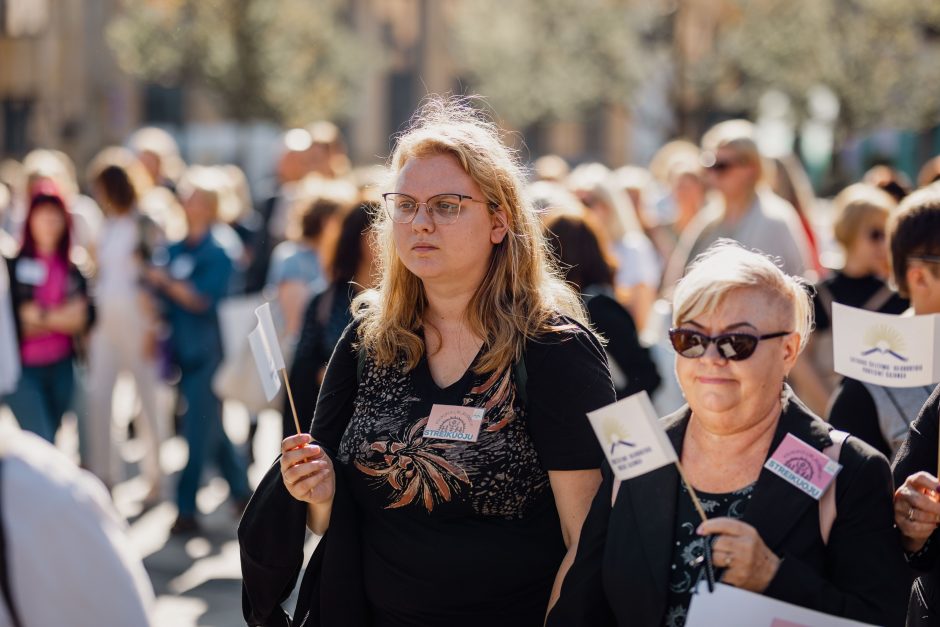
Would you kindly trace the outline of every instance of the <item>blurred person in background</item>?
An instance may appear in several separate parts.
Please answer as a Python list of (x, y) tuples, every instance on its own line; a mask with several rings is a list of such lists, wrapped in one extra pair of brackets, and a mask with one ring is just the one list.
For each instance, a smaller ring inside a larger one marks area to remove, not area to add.
[(884, 313), (900, 314), (909, 307), (908, 301), (900, 297), (886, 282), (889, 275), (889, 252), (886, 234), (887, 222), (890, 214), (898, 206), (890, 195), (874, 186), (856, 183), (841, 192), (834, 198), (833, 207), (835, 214), (833, 228), (835, 238), (844, 251), (844, 266), (816, 284), (814, 298), (815, 330), (806, 349), (791, 373), (792, 384), (800, 396), (814, 412), (825, 415), (829, 401), (841, 378), (834, 370), (831, 322), (833, 302)]
[(312, 123), (306, 127), (311, 142), (307, 152), (309, 161), (310, 173), (315, 176), (327, 179), (336, 179), (348, 176), (351, 170), (351, 164), (347, 154), (346, 144), (339, 128), (331, 122), (320, 120)]
[(162, 297), (166, 319), (170, 328), (170, 348), (173, 360), (180, 370), (179, 390), (185, 409), (181, 422), (189, 450), (187, 463), (180, 477), (177, 492), (178, 517), (171, 530), (175, 534), (188, 533), (200, 529), (196, 517), (196, 494), (201, 482), (205, 463), (210, 462), (217, 464), (230, 489), (231, 496), (239, 507), (250, 494), (245, 466), (225, 432), (222, 423), (222, 403), (212, 390), (212, 378), (223, 357), (217, 307), (220, 300), (228, 294), (234, 268), (232, 260), (215, 237), (213, 227), (217, 223), (220, 193), (225, 184), (217, 170), (192, 167), (181, 180), (179, 188), (188, 226), (187, 238), (168, 247), (165, 266), (145, 269), (146, 280)]
[(819, 255), (819, 249), (813, 223), (814, 215), (817, 202), (810, 179), (798, 158), (794, 154), (771, 159), (770, 185), (773, 192), (791, 204), (796, 211), (806, 238), (811, 264), (811, 269), (820, 277), (823, 271)]
[(321, 244), (324, 239), (329, 239), (335, 230), (339, 215), (349, 210), (356, 198), (356, 188), (350, 184), (335, 182), (328, 183), (312, 181), (307, 184), (304, 198), (296, 203), (291, 217), (287, 240), (278, 245), (272, 253), (266, 291), (276, 294), (276, 299), (284, 324), (283, 331), (289, 343), (293, 344), (300, 329), (304, 311), (311, 295), (324, 289), (327, 284), (321, 260)]
[(72, 246), (70, 254), (77, 265), (87, 273), (91, 271), (90, 256), (98, 235), (103, 218), (100, 208), (93, 199), (80, 193), (74, 165), (69, 157), (60, 151), (40, 149), (31, 152), (26, 156), (23, 163), (26, 179), (26, 191), (25, 198), (31, 198), (35, 193), (36, 186), (50, 181), (59, 191), (70, 214)]
[(754, 125), (746, 120), (730, 120), (716, 125), (705, 134), (702, 141), (702, 162), (706, 169), (710, 184), (718, 194), (686, 229), (669, 262), (663, 281), (663, 292), (669, 294), (689, 263), (720, 238), (730, 238), (749, 248), (779, 258), (788, 274), (803, 276), (813, 266), (805, 233), (794, 208), (763, 184), (764, 165), (756, 143)]
[[(940, 188), (931, 186), (910, 194), (889, 217), (887, 231), (893, 277), (900, 295), (910, 300), (913, 315), (940, 314), (940, 206)], [(932, 392), (933, 386), (894, 388), (886, 387), (845, 378), (836, 392), (829, 410), (828, 421), (836, 428), (849, 431), (892, 459), (907, 437), (910, 425)]]
[(554, 216), (560, 214), (583, 214), (585, 209), (580, 200), (561, 183), (548, 180), (538, 180), (527, 185), (526, 192), (543, 225)]
[[(323, 260), (326, 273), (329, 277), (329, 285), (310, 300), (303, 317), (303, 322), (289, 374), (289, 378), (301, 427), (308, 428), (311, 423), (328, 362), (343, 332), (352, 320), (351, 302), (362, 290), (375, 287), (375, 267), (371, 244), (372, 240), (371, 225), (373, 215), (382, 210), (379, 202), (362, 202), (343, 214), (339, 230), (332, 241), (325, 242)], [(290, 408), (286, 403), (283, 412), (283, 437), (294, 435), (295, 429)]]
[(886, 164), (873, 165), (862, 177), (862, 182), (872, 185), (881, 189), (889, 194), (899, 203), (914, 189), (909, 178), (905, 173), (890, 165)]
[(651, 395), (660, 384), (661, 378), (647, 348), (640, 343), (636, 327), (631, 315), (614, 297), (613, 279), (616, 274), (616, 262), (604, 236), (590, 215), (560, 214), (549, 219), (545, 225), (546, 237), (565, 274), (564, 278), (580, 293), (592, 325), (607, 341), (605, 348), (617, 399), (623, 398), (644, 390)]
[(10, 219), (13, 209), (13, 197), (10, 188), (5, 184), (0, 181), (0, 256), (10, 257), (14, 256), (17, 248), (16, 240), (9, 231)]
[(142, 281), (142, 270), (151, 260), (153, 251), (165, 244), (165, 236), (154, 222), (137, 210), (138, 195), (135, 183), (142, 175), (132, 154), (122, 148), (109, 148), (98, 154), (89, 167), (89, 178), (92, 190), (104, 212), (105, 218), (95, 250), (96, 274), (93, 286), (98, 322), (92, 334), (89, 349), (89, 401), (88, 424), (85, 430), (87, 441), (87, 467), (111, 489), (122, 478), (115, 468), (112, 408), (114, 389), (118, 376), (123, 370), (132, 374), (142, 411), (135, 423), (135, 432), (142, 436), (145, 446), (142, 468), (148, 487), (145, 502), (152, 504), (161, 498), (163, 475), (159, 459), (160, 446), (166, 434), (156, 392), (159, 382), (157, 362), (161, 323), (153, 296)]
[(0, 424), (0, 625), (15, 627), (38, 627), (67, 624), (71, 627), (130, 626), (150, 626), (154, 597), (153, 588), (136, 549), (128, 536), (126, 523), (116, 510), (102, 484), (91, 474), (79, 469), (60, 451), (34, 434), (23, 432), (10, 425)]
[(935, 182), (940, 181), (940, 156), (937, 156), (930, 159), (923, 165), (919, 171), (917, 179), (917, 184), (919, 188), (925, 187)]
[(311, 172), (309, 151), (312, 141), (309, 132), (304, 129), (297, 128), (287, 131), (282, 138), (281, 153), (276, 164), (276, 184), (273, 193), (260, 204), (256, 213), (257, 236), (253, 247), (251, 264), (246, 272), (245, 283), (245, 292), (251, 294), (262, 291), (266, 283), (272, 251), (281, 242), (285, 240), (290, 209), (297, 199), (301, 182)]
[(609, 170), (600, 163), (582, 164), (573, 170), (568, 180), (568, 186), (597, 221), (610, 241), (618, 267), (615, 283), (617, 298), (630, 312), (636, 322), (638, 328), (642, 330), (655, 298), (660, 276), (660, 264), (654, 247), (642, 230), (629, 196), (615, 187)]
[(134, 132), (128, 140), (128, 145), (144, 168), (149, 178), (149, 187), (162, 187), (175, 193), (177, 183), (185, 168), (176, 140), (165, 130), (155, 127), (144, 127)]
[(69, 409), (75, 387), (73, 365), (76, 338), (87, 332), (95, 318), (85, 278), (69, 258), (71, 218), (62, 196), (51, 181), (42, 181), (34, 184), (19, 254), (8, 265), (17, 330), (22, 371), (16, 390), (5, 399), (22, 427), (52, 442), (65, 412)]
[(532, 166), (534, 181), (545, 181), (563, 184), (570, 173), (570, 167), (566, 160), (558, 155), (550, 154), (537, 158)]

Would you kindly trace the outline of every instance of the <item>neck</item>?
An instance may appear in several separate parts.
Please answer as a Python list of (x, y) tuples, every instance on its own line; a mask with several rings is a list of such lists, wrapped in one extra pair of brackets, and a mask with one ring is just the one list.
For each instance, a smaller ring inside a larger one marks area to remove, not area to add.
[(741, 458), (759, 451), (762, 455), (766, 454), (774, 435), (782, 408), (778, 399), (761, 418), (742, 431), (731, 433), (726, 433), (710, 430), (707, 425), (693, 414), (688, 425), (687, 438), (693, 440), (695, 444), (695, 448), (703, 454), (713, 459), (730, 459)]
[(50, 247), (40, 246), (37, 242), (35, 250), (38, 256), (47, 258), (56, 256), (57, 251), (57, 247)]
[(191, 243), (196, 243), (202, 240), (202, 239), (209, 231), (212, 225), (208, 224), (190, 224), (187, 235), (186, 240)]
[(861, 278), (872, 274), (869, 264), (865, 261), (852, 256), (848, 256), (842, 269), (842, 273), (849, 278)]
[(738, 220), (744, 216), (750, 208), (753, 203), (756, 196), (755, 190), (748, 190), (740, 194), (730, 195), (724, 194), (725, 208), (725, 219), (732, 221)]
[(428, 302), (428, 306), (424, 316), (426, 320), (439, 329), (467, 326), (467, 312), (469, 304), (476, 290), (449, 285), (435, 286), (425, 283), (424, 288)]

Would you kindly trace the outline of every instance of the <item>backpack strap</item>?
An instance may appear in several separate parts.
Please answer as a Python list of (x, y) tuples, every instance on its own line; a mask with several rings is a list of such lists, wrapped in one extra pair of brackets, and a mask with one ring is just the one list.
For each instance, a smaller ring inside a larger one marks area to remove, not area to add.
[(887, 304), (894, 294), (893, 290), (888, 285), (883, 285), (863, 304), (861, 308), (873, 312), (878, 311)]
[[(836, 483), (838, 475), (837, 474), (819, 501), (819, 512), (820, 534), (824, 544), (828, 544), (829, 537), (837, 515), (836, 492)], [(833, 444), (823, 449), (823, 453), (837, 463), (841, 454), (842, 447), (849, 435), (847, 432), (834, 429), (828, 433)]]
[[(3, 508), (2, 479), (2, 472), (0, 472), (0, 592), (7, 608), (7, 612), (12, 622), (13, 627), (19, 627), (23, 624), (19, 617), (13, 597), (9, 569), (9, 562), (6, 549), (6, 542), (3, 524), (2, 515)], [(0, 456), (0, 471), (2, 471), (3, 465), (3, 460)]]

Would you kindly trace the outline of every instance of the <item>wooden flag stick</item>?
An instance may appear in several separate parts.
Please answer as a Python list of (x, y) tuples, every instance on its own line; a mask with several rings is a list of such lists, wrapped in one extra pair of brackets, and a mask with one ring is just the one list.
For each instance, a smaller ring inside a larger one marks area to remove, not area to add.
[(707, 522), (707, 517), (695, 490), (687, 479), (683, 470), (681, 463), (676, 459), (675, 464), (682, 480), (692, 500), (695, 507), (703, 522)]
[(296, 428), (298, 434), (302, 433), (297, 413), (294, 402), (286, 368), (282, 368), (280, 371), (284, 381)]

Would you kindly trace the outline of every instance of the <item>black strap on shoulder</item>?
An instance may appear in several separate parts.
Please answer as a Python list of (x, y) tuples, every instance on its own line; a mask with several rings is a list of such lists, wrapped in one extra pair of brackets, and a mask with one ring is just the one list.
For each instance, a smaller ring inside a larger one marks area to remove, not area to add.
[(2, 475), (3, 461), (0, 457), (0, 589), (13, 627), (21, 627), (23, 623), (19, 618), (12, 594), (11, 583), (9, 572), (9, 561), (7, 557), (5, 537), (2, 516), (3, 510)]

